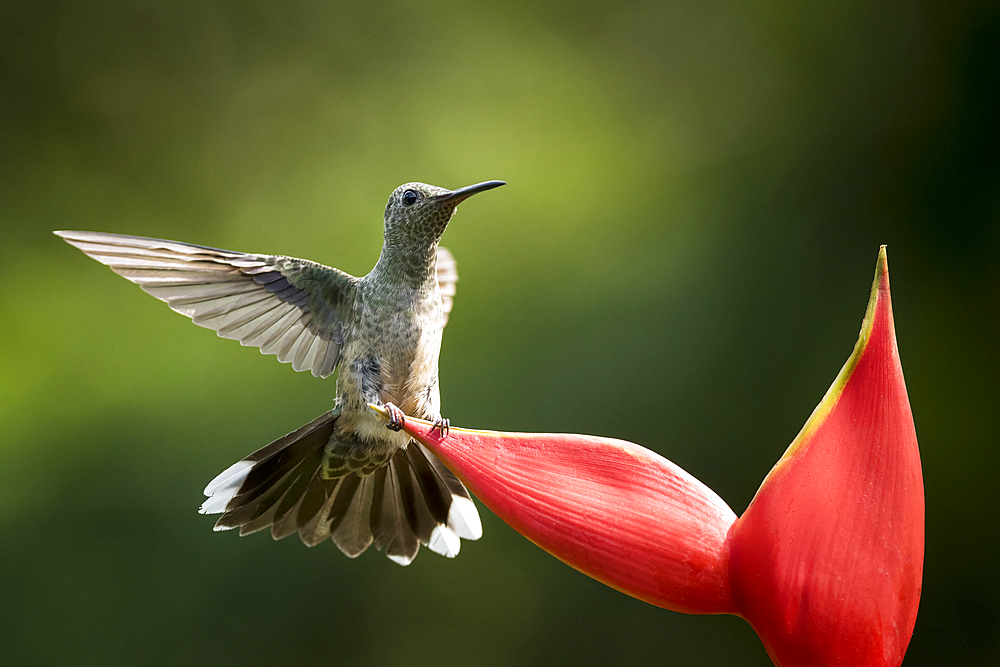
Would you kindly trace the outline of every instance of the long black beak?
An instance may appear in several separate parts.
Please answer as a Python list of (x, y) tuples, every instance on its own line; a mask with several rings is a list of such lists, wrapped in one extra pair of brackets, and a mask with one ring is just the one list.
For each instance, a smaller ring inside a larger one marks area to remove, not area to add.
[(436, 196), (435, 200), (439, 202), (455, 202), (456, 204), (475, 194), (501, 186), (506, 184), (506, 182), (497, 180), (492, 180), (454, 190), (444, 194)]

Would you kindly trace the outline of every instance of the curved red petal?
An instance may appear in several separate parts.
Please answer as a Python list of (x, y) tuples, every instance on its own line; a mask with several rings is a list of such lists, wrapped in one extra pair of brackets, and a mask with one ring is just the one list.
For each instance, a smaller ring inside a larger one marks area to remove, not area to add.
[(783, 667), (836, 665), (895, 666), (901, 662), (913, 630), (920, 594), (924, 537), (924, 498), (919, 453), (894, 333), (885, 251), (882, 247), (868, 310), (856, 349), (835, 382), (791, 446), (765, 480), (747, 511), (735, 524), (731, 538), (730, 571), (733, 599), (740, 613), (754, 626), (774, 661)]
[(407, 431), (437, 454), (494, 513), (534, 543), (576, 569), (620, 591), (659, 606), (689, 613), (733, 613), (726, 570), (726, 538), (736, 515), (714, 492), (677, 466), (643, 447), (624, 441), (585, 435), (509, 433), (452, 428), (445, 439), (429, 423), (407, 418)]

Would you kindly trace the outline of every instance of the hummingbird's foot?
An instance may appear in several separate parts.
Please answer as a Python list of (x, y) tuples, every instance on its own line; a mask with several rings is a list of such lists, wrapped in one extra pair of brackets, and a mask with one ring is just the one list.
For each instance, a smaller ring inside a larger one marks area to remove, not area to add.
[(442, 438), (447, 437), (450, 429), (450, 419), (444, 418), (438, 418), (434, 423), (432, 430), (438, 430)]
[(384, 407), (388, 414), (388, 421), (386, 427), (393, 431), (399, 431), (403, 429), (405, 424), (405, 415), (402, 410), (390, 402), (385, 404)]

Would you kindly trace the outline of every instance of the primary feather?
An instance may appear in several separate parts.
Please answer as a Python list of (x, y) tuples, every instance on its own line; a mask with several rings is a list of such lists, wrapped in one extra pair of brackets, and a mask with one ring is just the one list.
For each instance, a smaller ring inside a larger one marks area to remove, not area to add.
[(283, 256), (255, 255), (165, 240), (95, 232), (61, 231), (56, 233), (94, 259), (102, 263), (203, 327), (215, 330), (221, 337), (238, 340), (242, 345), (259, 347), (264, 354), (276, 354), (280, 362), (292, 364), (296, 371), (309, 370), (317, 377), (329, 377), (336, 367), (343, 338), (338, 313), (358, 279), (336, 269), (313, 262)]

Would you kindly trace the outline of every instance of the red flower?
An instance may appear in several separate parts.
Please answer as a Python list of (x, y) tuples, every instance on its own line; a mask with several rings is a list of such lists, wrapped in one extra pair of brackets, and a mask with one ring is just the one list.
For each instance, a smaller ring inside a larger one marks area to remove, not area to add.
[(633, 443), (584, 435), (507, 433), (453, 428), (444, 439), (428, 422), (407, 418), (407, 431), (441, 458), (492, 511), (531, 541), (575, 568), (623, 592), (659, 606), (690, 613), (730, 613), (742, 616), (755, 628), (775, 663), (784, 667), (834, 665), (895, 666), (901, 663), (915, 623), (922, 577), (924, 505), (922, 479), (916, 438), (895, 340), (885, 251), (882, 247), (868, 308), (854, 352), (795, 440), (768, 475), (746, 512), (739, 519), (715, 493), (666, 459)]

